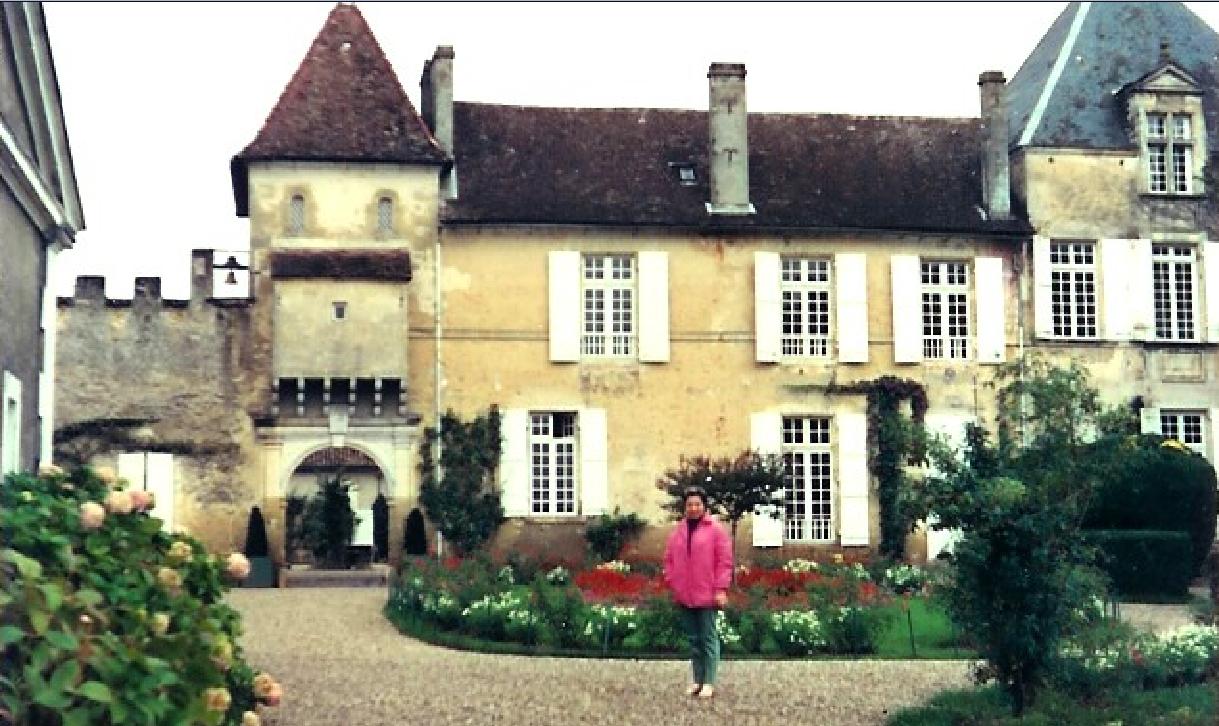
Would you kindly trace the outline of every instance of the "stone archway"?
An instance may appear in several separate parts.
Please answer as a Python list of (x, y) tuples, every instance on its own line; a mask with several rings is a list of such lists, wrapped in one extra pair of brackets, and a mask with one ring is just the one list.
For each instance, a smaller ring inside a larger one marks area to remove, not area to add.
[[(349, 486), (349, 495), (351, 506), (357, 517), (352, 543), (353, 554), (371, 561), (383, 561), (388, 553), (388, 541), (377, 542), (375, 506), (378, 496), (388, 498), (393, 491), (388, 475), (371, 455), (359, 448), (350, 445), (319, 447), (304, 455), (287, 476), (284, 489), (289, 503), (287, 514), (293, 529), (298, 528), (303, 514), (301, 499), (307, 500), (317, 494), (323, 482), (338, 479)], [(303, 559), (294, 551), (294, 541), (285, 541), (285, 550), (289, 561)], [(385, 523), (385, 540), (388, 539), (388, 517)]]

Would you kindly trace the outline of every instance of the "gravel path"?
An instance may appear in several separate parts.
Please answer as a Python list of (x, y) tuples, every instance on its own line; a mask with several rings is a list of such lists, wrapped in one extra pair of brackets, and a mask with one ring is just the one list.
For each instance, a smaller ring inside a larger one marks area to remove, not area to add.
[(649, 726), (709, 723), (848, 726), (883, 724), (887, 710), (919, 703), (941, 689), (968, 686), (965, 662), (899, 661), (767, 662), (730, 661), (721, 665), (719, 694), (710, 702), (694, 701), (681, 694), (688, 679), (688, 664), (680, 661), (612, 661), (484, 655), (438, 648), (400, 635), (380, 613), (387, 591), (370, 589), (278, 589), (232, 591), (229, 601), (244, 614), (246, 655), (252, 666), (269, 671), (284, 684), (284, 705), (262, 711), (265, 724), (280, 726), (369, 726), (387, 724), (636, 724)]

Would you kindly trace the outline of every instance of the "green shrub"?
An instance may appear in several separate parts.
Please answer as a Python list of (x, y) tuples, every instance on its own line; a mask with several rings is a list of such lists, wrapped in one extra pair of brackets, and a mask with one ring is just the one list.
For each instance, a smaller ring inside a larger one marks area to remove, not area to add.
[(255, 709), (255, 674), (242, 660), (240, 615), (223, 602), (226, 569), (236, 575), (249, 566), (241, 554), (233, 555), (227, 566), (192, 538), (163, 532), (160, 521), (143, 513), (152, 506), (143, 492), (110, 491), (111, 473), (80, 470), (68, 477), (52, 467), (41, 477), (12, 475), (0, 487), (0, 586), (0, 703), (16, 723), (78, 725), (114, 722), (240, 724), (244, 711)]
[[(501, 416), (493, 405), (488, 414), (463, 423), (451, 410), (442, 416), (439, 428), (426, 428), (421, 444), (418, 468), (420, 475), (420, 501), (429, 519), (462, 554), (470, 554), (475, 552), (492, 537), (504, 518), (500, 494), (494, 482), (494, 472), (499, 463), (502, 443), (500, 429)], [(436, 461), (435, 448), (440, 445), (440, 460)]]
[(846, 606), (822, 611), (821, 620), (824, 625), (826, 648), (829, 652), (837, 654), (871, 654), (877, 651), (876, 643), (881, 633), (887, 626), (886, 612), (875, 608), (865, 608)]
[(585, 618), (585, 606), (579, 590), (570, 584), (557, 585), (550, 583), (544, 575), (535, 577), (532, 583), (532, 600), (536, 611), (544, 627), (539, 633), (540, 640), (545, 644), (568, 648), (580, 647), (583, 641), (582, 628)]
[(247, 533), (243, 552), (248, 557), (269, 557), (269, 549), (264, 519), (259, 507), (255, 506), (251, 510), (247, 525)]
[(1215, 538), (1216, 530), (1216, 473), (1205, 458), (1179, 446), (1175, 441), (1156, 436), (1130, 437), (1119, 446), (1110, 446), (1098, 454), (1108, 459), (1109, 465), (1088, 509), (1084, 524), (1086, 529), (1109, 530), (1182, 530), (1188, 532), (1192, 544), (1191, 577), (1198, 572)]
[(388, 501), (383, 493), (379, 493), (373, 503), (373, 534), (375, 554), (374, 559), (378, 561), (384, 560), (388, 557), (389, 547), (388, 541), (389, 537), (389, 508)]
[(1099, 566), (1107, 573), (1117, 591), (1126, 596), (1141, 595), (1183, 595), (1187, 593), (1192, 574), (1190, 537), (1187, 533), (1175, 531), (1129, 530), (1096, 530), (1088, 533), (1090, 541), (1100, 549)]
[(624, 639), (624, 647), (635, 650), (642, 650), (668, 652), (678, 652), (686, 648), (686, 637), (678, 607), (668, 596), (656, 596), (645, 601), (639, 611), (639, 616), (635, 632)]
[(311, 550), (314, 555), (328, 567), (346, 567), (346, 553), (354, 535), (357, 518), (351, 506), (349, 495), (350, 483), (341, 482), (337, 476), (322, 483), (317, 494), (306, 502), (300, 523), (300, 543)]
[(612, 514), (602, 514), (586, 527), (585, 538), (592, 553), (599, 561), (604, 562), (616, 559), (625, 545), (641, 533), (647, 522), (634, 513), (621, 514), (617, 507)]

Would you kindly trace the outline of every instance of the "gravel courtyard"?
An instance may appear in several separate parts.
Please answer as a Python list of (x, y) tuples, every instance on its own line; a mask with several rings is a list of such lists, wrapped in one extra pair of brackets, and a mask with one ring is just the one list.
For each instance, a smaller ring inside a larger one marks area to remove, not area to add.
[(968, 685), (966, 663), (919, 661), (755, 662), (729, 661), (721, 665), (719, 694), (709, 703), (683, 697), (689, 666), (681, 661), (641, 662), (496, 656), (446, 650), (403, 637), (380, 614), (387, 595), (385, 589), (235, 589), (228, 599), (244, 615), (246, 656), (253, 667), (269, 671), (284, 684), (284, 705), (263, 711), (264, 723), (280, 726), (369, 726), (385, 724), (705, 724), (709, 723), (847, 726), (882, 724), (888, 710), (921, 702), (940, 689)]

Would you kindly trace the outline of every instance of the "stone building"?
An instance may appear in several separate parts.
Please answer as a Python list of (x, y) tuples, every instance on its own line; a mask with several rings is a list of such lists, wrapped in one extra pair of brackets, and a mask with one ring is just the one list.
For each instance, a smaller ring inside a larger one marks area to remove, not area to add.
[(0, 160), (0, 245), (5, 261), (0, 267), (0, 438), (0, 475), (32, 468), (51, 461), (52, 421), (55, 373), (54, 297), (49, 283), (57, 254), (72, 245), (76, 233), (84, 227), (53, 60), (41, 2), (7, 2), (0, 4)]
[[(403, 517), (417, 505), (419, 436), (447, 409), (469, 418), (495, 406), (503, 413), (503, 455), (497, 473), (507, 520), (497, 546), (528, 550), (575, 546), (588, 517), (617, 508), (661, 520), (655, 478), (688, 454), (732, 454), (748, 447), (785, 454), (791, 466), (785, 520), (754, 517), (737, 544), (746, 559), (760, 547), (802, 551), (876, 547), (879, 507), (868, 465), (866, 402), (855, 385), (889, 375), (919, 382), (928, 393), (928, 427), (955, 436), (965, 421), (992, 415), (996, 367), (1036, 348), (1052, 356), (1088, 359), (1113, 401), (1138, 399), (1148, 422), (1186, 439), (1219, 403), (1201, 263), (1209, 244), (1205, 114), (1214, 102), (1210, 71), (1217, 36), (1178, 4), (1070, 5), (1009, 86), (998, 72), (980, 75), (980, 119), (748, 113), (744, 65), (711, 63), (706, 110), (536, 108), (454, 101), (454, 49), (439, 47), (422, 72), (418, 114), (356, 7), (337, 5), (260, 131), (231, 164), (237, 214), (251, 219), (250, 298), (234, 304), (192, 299), (187, 314), (160, 312), (178, 337), (197, 314), (199, 354), (209, 361), (188, 371), (209, 398), (195, 414), (175, 415), (169, 390), (111, 390), (115, 403), (145, 406), (160, 447), (181, 426), (175, 500), (189, 528), (221, 542), (245, 522), (241, 507), (263, 503), (280, 538), (284, 499), (328, 461), (360, 460), (362, 509), (375, 489), (391, 498), (391, 551), (398, 552)], [(109, 315), (108, 336), (78, 353), (137, 345), (135, 307), (117, 312), (94, 301), (86, 315)], [(232, 470), (184, 474), (217, 454), (186, 447), (206, 415), (225, 438)], [(1163, 180), (1181, 148), (1189, 162), (1184, 190)], [(79, 296), (60, 311), (65, 337), (85, 308)], [(1143, 321), (1134, 288), (1143, 291), (1157, 324)], [(1147, 140), (1139, 131), (1160, 113), (1164, 132)], [(1176, 338), (1189, 312), (1194, 338)], [(61, 356), (65, 377), (85, 368)], [(1186, 277), (1203, 293), (1181, 298)], [(232, 493), (223, 503), (208, 493), (218, 487)], [(1130, 263), (1145, 251), (1145, 276)]]

